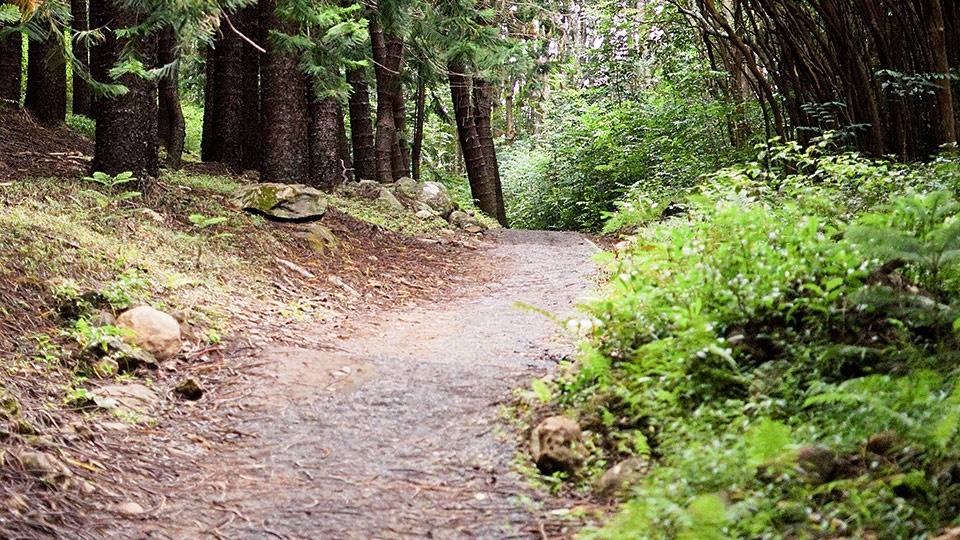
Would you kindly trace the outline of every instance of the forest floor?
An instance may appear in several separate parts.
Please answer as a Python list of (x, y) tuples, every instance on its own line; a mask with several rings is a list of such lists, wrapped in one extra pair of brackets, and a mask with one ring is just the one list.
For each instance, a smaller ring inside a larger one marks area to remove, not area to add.
[[(242, 258), (239, 264), (216, 266), (217, 246), (211, 246), (202, 275), (161, 287), (166, 305), (199, 314), (197, 326), (177, 359), (152, 372), (139, 373), (160, 398), (142, 417), (114, 419), (87, 407), (62, 407), (65, 384), (81, 384), (64, 366), (75, 362), (68, 353), (45, 373), (23, 359), (39, 331), (54, 336), (66, 323), (50, 311), (55, 302), (46, 285), (59, 272), (88, 272), (87, 281), (107, 280), (83, 257), (163, 271), (193, 271), (192, 252), (180, 246), (172, 259), (160, 226), (190, 232), (184, 199), (221, 196), (162, 181), (136, 205), (151, 208), (109, 208), (117, 214), (93, 229), (119, 245), (134, 243), (147, 262), (135, 262), (69, 228), (47, 229), (59, 210), (83, 197), (76, 183), (89, 159), (90, 142), (71, 133), (43, 130), (0, 115), (0, 316), (0, 398), (17, 397), (21, 415), (0, 432), (0, 536), (15, 538), (535, 538), (568, 539), (593, 512), (590, 502), (568, 492), (558, 498), (523, 475), (533, 470), (525, 451), (525, 430), (504, 411), (531, 379), (549, 375), (574, 349), (557, 324), (536, 310), (566, 316), (590, 289), (595, 243), (574, 233), (495, 230), (478, 237), (446, 234), (405, 237), (332, 210), (322, 223), (337, 237), (336, 247), (318, 255), (296, 225), (241, 221), (223, 254)], [(185, 374), (199, 378), (207, 390), (199, 401), (179, 399), (171, 389)], [(40, 205), (24, 194), (19, 181), (43, 176), (58, 177)], [(203, 340), (207, 311), (225, 316), (222, 341)], [(56, 475), (27, 470), (26, 449), (50, 456)], [(37, 247), (55, 244), (52, 257), (35, 264), (23, 258)], [(19, 229), (30, 208), (51, 214)], [(114, 380), (83, 382), (94, 393)], [(53, 339), (56, 346), (71, 347), (65, 338)]]

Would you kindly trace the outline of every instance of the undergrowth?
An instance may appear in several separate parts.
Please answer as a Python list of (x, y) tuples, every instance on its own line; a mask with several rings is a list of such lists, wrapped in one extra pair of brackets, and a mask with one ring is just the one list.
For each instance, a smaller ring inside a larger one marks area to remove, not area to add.
[(585, 538), (926, 538), (960, 522), (960, 379), (957, 372), (960, 344), (960, 206), (957, 158), (949, 154), (929, 165), (908, 167), (848, 154), (832, 154), (829, 139), (807, 150), (790, 143), (763, 147), (759, 161), (713, 173), (685, 199), (681, 214), (660, 222), (645, 218), (628, 246), (604, 258), (610, 277), (601, 298), (568, 324), (585, 338), (581, 355), (550, 388), (533, 388), (556, 408), (578, 417), (596, 453), (581, 480), (585, 486), (611, 464), (636, 456), (650, 463), (650, 471), (628, 490), (623, 510), (603, 529), (585, 533)]

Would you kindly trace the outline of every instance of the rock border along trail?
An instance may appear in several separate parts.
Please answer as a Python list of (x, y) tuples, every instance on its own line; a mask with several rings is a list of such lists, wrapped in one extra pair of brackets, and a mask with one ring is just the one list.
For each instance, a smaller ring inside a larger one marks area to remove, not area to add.
[(212, 423), (227, 424), (239, 435), (237, 442), (191, 460), (195, 468), (177, 472), (174, 485), (163, 486), (164, 503), (102, 534), (111, 537), (148, 538), (312, 539), (475, 538), (543, 538), (534, 510), (521, 501), (545, 497), (528, 486), (509, 467), (517, 447), (498, 416), (499, 406), (509, 401), (513, 390), (556, 367), (547, 353), (570, 350), (559, 338), (557, 325), (542, 315), (516, 307), (519, 302), (557, 314), (569, 314), (590, 287), (589, 276), (596, 268), (589, 258), (598, 249), (584, 237), (571, 233), (500, 230), (475, 255), (493, 278), (458, 297), (361, 320), (334, 348), (320, 351), (287, 347), (266, 348), (256, 355), (262, 374), (233, 406), (221, 408)]

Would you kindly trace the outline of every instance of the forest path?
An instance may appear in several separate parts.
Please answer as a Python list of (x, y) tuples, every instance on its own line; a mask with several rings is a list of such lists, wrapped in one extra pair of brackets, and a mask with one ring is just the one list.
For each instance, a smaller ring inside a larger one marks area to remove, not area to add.
[(544, 530), (529, 501), (543, 498), (510, 470), (516, 442), (498, 416), (499, 406), (511, 400), (511, 391), (554, 369), (557, 356), (570, 352), (570, 344), (559, 338), (557, 324), (540, 314), (518, 308), (518, 302), (557, 314), (569, 314), (590, 287), (589, 276), (596, 268), (589, 258), (598, 248), (575, 233), (500, 230), (487, 235), (493, 238), (476, 252), (477, 262), (492, 276), (459, 296), (362, 319), (329, 351), (272, 346), (256, 353), (259, 375), (236, 388), (237, 400), (206, 421), (219, 426), (227, 425), (240, 436), (235, 444), (192, 460), (193, 466), (177, 473), (176, 487), (163, 486), (164, 503), (121, 530), (101, 530), (104, 536), (123, 538), (281, 538), (285, 539), (398, 538), (544, 538)]

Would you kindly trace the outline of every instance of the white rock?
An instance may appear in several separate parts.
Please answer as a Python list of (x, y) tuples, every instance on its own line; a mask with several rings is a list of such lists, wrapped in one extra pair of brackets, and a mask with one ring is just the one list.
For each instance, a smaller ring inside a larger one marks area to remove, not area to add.
[(140, 306), (124, 312), (117, 319), (117, 327), (132, 331), (133, 337), (124, 337), (129, 344), (139, 346), (159, 360), (163, 360), (173, 357), (179, 352), (181, 345), (181, 331), (179, 323), (170, 315), (149, 306)]

